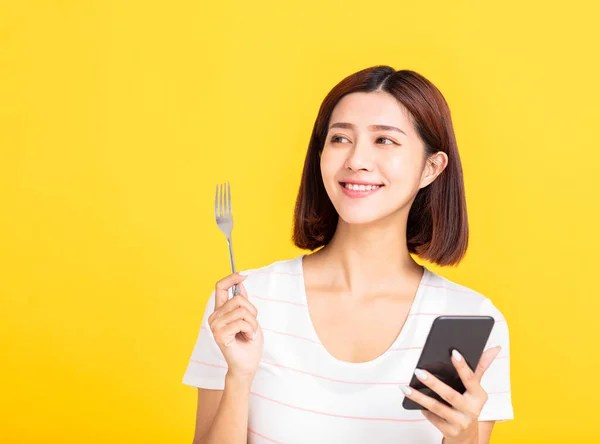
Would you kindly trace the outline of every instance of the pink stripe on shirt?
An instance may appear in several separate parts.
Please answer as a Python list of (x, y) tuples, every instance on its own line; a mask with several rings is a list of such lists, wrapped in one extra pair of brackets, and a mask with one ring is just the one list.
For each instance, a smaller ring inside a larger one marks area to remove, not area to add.
[(268, 301), (268, 302), (283, 303), (289, 304), (306, 308), (307, 306), (306, 304), (295, 302), (283, 300), (268, 298), (266, 298), (254, 295), (250, 295), (248, 299), (258, 299)]
[[(408, 385), (410, 382), (398, 381), (353, 381), (336, 379), (297, 369), (280, 364), (263, 360), (259, 360), (262, 363), (294, 372), (329, 381), (339, 383), (357, 385)], [(211, 364), (191, 359), (191, 362), (199, 365), (203, 365), (217, 368), (228, 369), (227, 365), (219, 365)]]
[[(271, 362), (263, 360), (259, 361), (264, 364), (273, 366), (306, 375), (321, 379), (339, 383), (351, 384), (356, 385), (401, 385), (399, 384), (407, 385), (407, 382), (400, 382), (396, 381), (384, 382), (378, 381), (374, 382), (362, 381), (355, 381), (341, 380), (327, 377), (319, 375), (309, 372), (301, 370), (296, 369), (276, 363)], [(229, 368), (225, 365), (220, 365), (212, 364), (192, 359), (190, 362), (199, 365), (201, 365), (218, 368), (227, 369)]]
[(459, 293), (468, 294), (477, 294), (476, 292), (472, 290), (462, 289), (456, 289), (441, 285), (427, 284), (420, 284), (424, 287), (443, 289)]
[(295, 276), (301, 276), (304, 274), (302, 273), (282, 272), (278, 271), (266, 270), (247, 270), (248, 275), (256, 275), (261, 274), (265, 275), (272, 274), (276, 275)]
[(220, 365), (208, 363), (192, 359), (191, 358), (190, 362), (200, 365), (202, 365), (217, 368), (228, 369), (228, 366), (224, 365)]
[(355, 381), (341, 380), (327, 377), (301, 370), (275, 363), (263, 360), (259, 361), (265, 364), (270, 365), (288, 370), (299, 373), (307, 375), (321, 379), (339, 383), (359, 385), (406, 385), (409, 383), (405, 382), (391, 381), (386, 382), (378, 381), (373, 382), (369, 381)]
[(314, 410), (288, 404), (262, 395), (255, 392), (251, 392), (252, 395), (286, 407), (315, 414), (339, 418), (356, 420), (375, 421), (407, 422), (417, 422), (428, 421), (424, 418), (407, 419), (397, 418), (364, 417), (345, 415), (336, 414)]
[[(291, 337), (309, 342), (320, 346), (324, 348), (323, 344), (320, 341), (297, 335), (285, 332), (282, 332), (264, 327), (261, 327), (263, 331), (285, 336)], [(412, 347), (405, 347), (391, 348), (387, 351), (392, 352), (397, 352), (415, 350), (422, 350), (424, 346), (414, 346)], [(202, 324), (201, 329), (206, 330), (210, 332), (210, 328)], [(499, 356), (494, 359), (507, 359), (509, 356)]]
[[(270, 298), (266, 298), (261, 296), (254, 295), (250, 295), (248, 299), (258, 299), (263, 300), (269, 302), (289, 304), (292, 305), (305, 308), (308, 308), (307, 304), (291, 301), (282, 300)], [(469, 313), (463, 314), (441, 313), (427, 313), (424, 312), (420, 313), (409, 313), (407, 317), (424, 316), (476, 316), (479, 314)], [(495, 321), (496, 323), (505, 322), (505, 319), (499, 319)]]
[(260, 437), (268, 441), (278, 444), (284, 444), (280, 442), (267, 437), (257, 432), (249, 427), (248, 428), (247, 430), (251, 433)]
[(318, 341), (308, 338), (293, 334), (282, 332), (281, 332), (263, 327), (260, 328), (264, 331), (265, 331), (281, 335), (292, 337), (306, 341), (319, 345), (321, 345), (322, 344)]

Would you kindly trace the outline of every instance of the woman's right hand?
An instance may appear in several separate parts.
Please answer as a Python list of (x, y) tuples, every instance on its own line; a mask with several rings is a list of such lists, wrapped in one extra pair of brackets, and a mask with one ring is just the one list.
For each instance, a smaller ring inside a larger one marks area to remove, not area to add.
[[(262, 353), (263, 341), (263, 335), (257, 320), (257, 310), (249, 300), (247, 292), (242, 283), (247, 277), (234, 273), (215, 283), (215, 309), (208, 319), (209, 326), (218, 345), (228, 365), (228, 376), (245, 379), (252, 380), (257, 370)], [(229, 299), (228, 291), (236, 283), (241, 293)]]

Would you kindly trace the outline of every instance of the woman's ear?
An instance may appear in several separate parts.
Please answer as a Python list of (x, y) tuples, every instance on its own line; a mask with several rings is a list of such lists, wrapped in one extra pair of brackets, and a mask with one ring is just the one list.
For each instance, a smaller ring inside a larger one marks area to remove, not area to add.
[(426, 160), (421, 179), (420, 188), (424, 188), (433, 182), (443, 171), (446, 167), (448, 163), (448, 159), (447, 154), (441, 151), (439, 151), (433, 155), (429, 156)]

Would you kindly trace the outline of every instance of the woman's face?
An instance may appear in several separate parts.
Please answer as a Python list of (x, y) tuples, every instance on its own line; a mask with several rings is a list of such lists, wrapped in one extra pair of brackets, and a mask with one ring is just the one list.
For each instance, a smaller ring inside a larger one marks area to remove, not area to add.
[(331, 116), (320, 165), (325, 188), (341, 219), (350, 224), (368, 223), (405, 210), (406, 215), (419, 189), (431, 183), (447, 164), (446, 154), (439, 152), (431, 157), (438, 165), (427, 161), (423, 144), (416, 132), (406, 109), (389, 93), (380, 91), (368, 93), (352, 93), (343, 97), (336, 106)]

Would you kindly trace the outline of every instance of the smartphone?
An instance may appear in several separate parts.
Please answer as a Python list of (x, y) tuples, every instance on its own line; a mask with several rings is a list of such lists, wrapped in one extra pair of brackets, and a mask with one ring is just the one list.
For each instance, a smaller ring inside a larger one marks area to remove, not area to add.
[[(469, 367), (474, 370), (478, 364), (495, 322), (494, 318), (490, 316), (439, 316), (434, 320), (417, 364), (417, 368), (426, 370), (463, 395), (466, 390), (451, 360), (452, 349), (456, 349), (464, 358)], [(447, 405), (449, 404), (424, 384), (413, 374), (410, 387)], [(410, 410), (426, 410), (426, 408), (405, 396), (403, 403), (404, 408)]]

